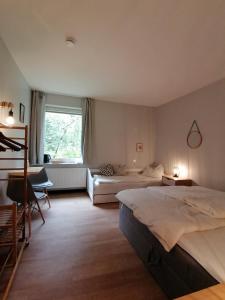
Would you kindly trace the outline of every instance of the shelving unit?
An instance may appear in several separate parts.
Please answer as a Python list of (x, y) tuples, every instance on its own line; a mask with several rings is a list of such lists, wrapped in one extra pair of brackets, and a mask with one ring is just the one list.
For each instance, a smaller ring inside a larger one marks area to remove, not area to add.
[[(30, 235), (30, 211), (27, 199), (27, 160), (28, 156), (27, 152), (28, 146), (27, 148), (28, 127), (10, 126), (10, 127), (0, 124), (0, 132), (2, 129), (6, 132), (13, 130), (13, 132), (18, 131), (23, 133), (22, 137), (11, 136), (11, 137), (5, 134), (5, 136), (13, 141), (20, 140), (20, 143), (24, 146), (21, 150), (23, 153), (23, 157), (8, 157), (2, 156), (0, 151), (0, 161), (22, 161), (24, 167), (8, 167), (0, 168), (0, 171), (23, 170), (23, 176), (19, 178), (14, 178), (13, 180), (23, 180), (23, 199), (22, 203), (0, 204), (0, 298), (3, 300), (7, 299), (9, 291), (11, 286), (20, 260), (24, 249), (28, 242), (28, 238)], [(29, 234), (26, 233), (26, 221), (28, 221)], [(6, 181), (11, 180), (10, 178), (2, 178), (0, 181)], [(8, 150), (12, 148), (5, 148)]]

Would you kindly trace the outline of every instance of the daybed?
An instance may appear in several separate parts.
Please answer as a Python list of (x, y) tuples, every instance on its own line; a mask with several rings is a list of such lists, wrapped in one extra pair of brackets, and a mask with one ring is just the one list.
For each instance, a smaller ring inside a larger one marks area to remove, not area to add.
[(113, 175), (115, 176), (103, 176), (99, 174), (99, 169), (87, 169), (87, 190), (91, 200), (92, 200), (93, 204), (107, 203), (112, 202), (118, 202), (118, 199), (114, 196), (121, 191), (127, 189), (131, 189), (152, 186), (157, 186), (161, 185), (161, 177), (157, 178), (152, 177), (139, 174), (137, 172), (133, 172), (129, 169), (127, 175), (121, 176)]
[(172, 299), (210, 286), (225, 281), (225, 193), (215, 191), (199, 187), (152, 187), (148, 188), (130, 191), (122, 191), (117, 196), (120, 202), (120, 228), (135, 249), (138, 255), (144, 263), (146, 267), (162, 288), (170, 299)]

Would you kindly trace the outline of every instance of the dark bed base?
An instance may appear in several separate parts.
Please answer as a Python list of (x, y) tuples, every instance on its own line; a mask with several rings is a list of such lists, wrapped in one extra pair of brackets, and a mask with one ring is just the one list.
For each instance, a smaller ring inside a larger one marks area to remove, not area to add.
[(148, 270), (153, 276), (169, 298), (171, 299), (185, 295), (216, 284), (218, 283), (201, 265), (179, 246), (175, 246), (169, 253), (165, 251), (161, 244), (159, 242), (144, 224), (140, 223), (133, 215), (132, 211), (123, 204), (120, 207), (120, 228), (134, 248)]

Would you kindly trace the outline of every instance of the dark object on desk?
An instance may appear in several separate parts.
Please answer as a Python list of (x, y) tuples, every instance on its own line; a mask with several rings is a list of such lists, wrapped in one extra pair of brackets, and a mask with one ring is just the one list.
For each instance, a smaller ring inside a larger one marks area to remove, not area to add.
[(212, 277), (195, 259), (180, 247), (177, 244), (170, 252), (166, 252), (160, 243), (146, 226), (140, 222), (133, 216), (133, 212), (127, 207), (125, 205), (121, 205), (120, 210), (120, 222), (119, 227), (136, 251), (137, 254), (143, 262), (148, 271), (149, 271), (169, 298), (170, 300), (199, 290), (217, 284), (217, 280)]
[(51, 156), (48, 154), (44, 154), (44, 163), (49, 163), (51, 160)]

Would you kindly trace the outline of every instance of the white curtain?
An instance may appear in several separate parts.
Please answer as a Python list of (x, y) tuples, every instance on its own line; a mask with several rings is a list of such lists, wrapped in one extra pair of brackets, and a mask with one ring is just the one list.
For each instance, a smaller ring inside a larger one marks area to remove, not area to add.
[(44, 148), (44, 129), (45, 111), (46, 97), (44, 93), (39, 91), (32, 91), (31, 102), (31, 109), (30, 130), (30, 144), (29, 153), (30, 163), (33, 164), (43, 164)]
[(90, 164), (92, 160), (93, 152), (93, 143), (94, 123), (94, 100), (89, 98), (84, 98), (86, 99), (82, 99), (82, 144), (81, 142), (82, 151), (83, 163), (86, 165)]

